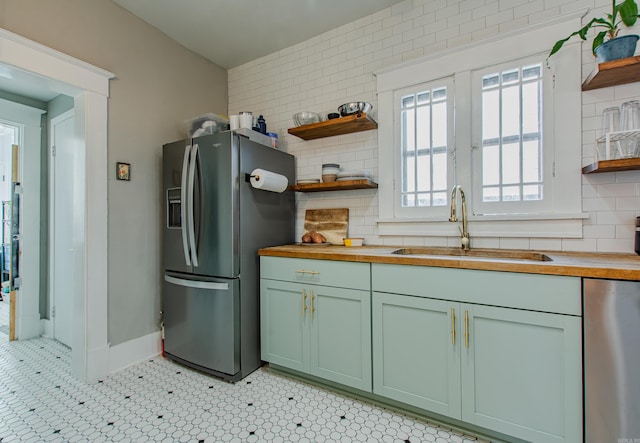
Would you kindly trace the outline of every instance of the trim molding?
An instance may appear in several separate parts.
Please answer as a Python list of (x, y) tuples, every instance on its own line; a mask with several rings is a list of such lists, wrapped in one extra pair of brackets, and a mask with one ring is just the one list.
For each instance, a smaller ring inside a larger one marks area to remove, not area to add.
[(109, 373), (113, 373), (150, 358), (155, 357), (161, 354), (161, 333), (158, 331), (142, 337), (111, 347), (109, 351)]

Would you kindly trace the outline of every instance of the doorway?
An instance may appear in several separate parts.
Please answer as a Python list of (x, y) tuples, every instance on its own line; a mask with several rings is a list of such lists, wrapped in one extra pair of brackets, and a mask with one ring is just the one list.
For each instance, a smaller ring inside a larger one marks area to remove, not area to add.
[[(107, 100), (109, 93), (109, 79), (115, 76), (111, 73), (0, 28), (0, 64), (3, 68), (4, 75), (24, 84), (42, 84), (42, 79), (46, 79), (47, 85), (58, 93), (74, 97), (74, 137), (81, 160), (80, 206), (73, 208), (74, 231), (81, 240), (77, 257), (83, 271), (78, 277), (81, 293), (73, 299), (72, 370), (73, 376), (83, 381), (94, 382), (109, 373), (109, 348), (107, 330), (107, 214)], [(38, 315), (39, 301), (22, 296), (17, 303), (17, 325), (29, 324), (31, 316)], [(29, 336), (27, 332), (22, 338), (36, 337), (39, 332), (39, 326), (36, 334)]]

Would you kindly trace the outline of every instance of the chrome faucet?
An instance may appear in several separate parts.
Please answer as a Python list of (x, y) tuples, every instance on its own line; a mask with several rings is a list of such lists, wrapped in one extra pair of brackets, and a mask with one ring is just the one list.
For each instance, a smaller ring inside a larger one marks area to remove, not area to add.
[(458, 190), (459, 190), (461, 199), (462, 209), (462, 226), (460, 230), (461, 234), (461, 247), (465, 250), (469, 250), (470, 246), (470, 236), (468, 230), (467, 214), (466, 205), (466, 201), (464, 191), (460, 185), (456, 185), (452, 190), (451, 195), (451, 204), (450, 202), (451, 211), (449, 221), (452, 222), (458, 222), (456, 207), (456, 199)]

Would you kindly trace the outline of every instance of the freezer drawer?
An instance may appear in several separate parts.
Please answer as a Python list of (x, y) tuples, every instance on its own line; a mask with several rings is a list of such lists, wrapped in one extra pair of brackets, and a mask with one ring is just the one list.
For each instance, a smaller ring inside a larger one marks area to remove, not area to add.
[(163, 302), (165, 337), (165, 353), (169, 358), (176, 357), (182, 362), (210, 372), (232, 375), (240, 371), (239, 279), (221, 279), (190, 276), (177, 274), (165, 273), (163, 285)]

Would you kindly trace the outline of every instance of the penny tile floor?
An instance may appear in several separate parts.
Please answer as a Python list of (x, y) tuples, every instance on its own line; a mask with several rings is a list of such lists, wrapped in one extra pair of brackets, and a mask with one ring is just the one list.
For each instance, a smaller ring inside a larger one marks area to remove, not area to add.
[(6, 334), (0, 332), (0, 442), (331, 442), (405, 442), (470, 443), (479, 441), (475, 437), (434, 426), (406, 415), (285, 377), (263, 368), (234, 384), (191, 370), (160, 357), (153, 358), (113, 374), (94, 384), (84, 384), (70, 376), (70, 349), (55, 341), (46, 338), (9, 342)]

